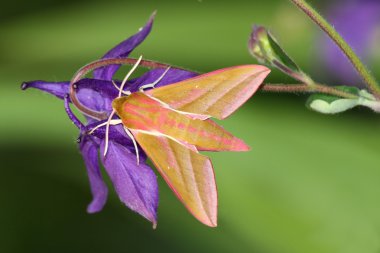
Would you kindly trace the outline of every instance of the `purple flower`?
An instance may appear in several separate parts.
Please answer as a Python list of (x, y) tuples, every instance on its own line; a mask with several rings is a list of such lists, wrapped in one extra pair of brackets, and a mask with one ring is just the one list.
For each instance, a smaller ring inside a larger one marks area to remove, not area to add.
[[(59, 82), (31, 81), (22, 84), (21, 89), (35, 88), (51, 94), (64, 101), (66, 111), (70, 119), (81, 131), (78, 139), (80, 151), (83, 157), (86, 166), (92, 194), (92, 200), (87, 208), (87, 212), (92, 213), (101, 211), (107, 199), (108, 189), (101, 175), (99, 161), (100, 159), (120, 199), (124, 204), (156, 225), (157, 220), (158, 188), (156, 176), (150, 167), (145, 164), (146, 156), (139, 147), (140, 164), (136, 163), (136, 151), (131, 140), (120, 125), (109, 127), (109, 146), (106, 157), (103, 153), (106, 127), (100, 127), (90, 135), (89, 131), (104, 121), (100, 121), (86, 116), (87, 121), (84, 125), (72, 112), (70, 108), (69, 87), (70, 81)], [(95, 70), (92, 78), (83, 79), (75, 83), (77, 97), (80, 103), (94, 111), (112, 113), (111, 103), (118, 96), (118, 92), (113, 83), (120, 85), (121, 81), (112, 79), (120, 65), (109, 65)], [(126, 58), (147, 36), (151, 30), (154, 17), (154, 13), (145, 26), (137, 33), (119, 44), (104, 55), (102, 59), (111, 58)], [(136, 91), (142, 86), (156, 81), (166, 69), (158, 68), (149, 71), (141, 76), (126, 83), (125, 89), (132, 92)], [(159, 87), (194, 77), (196, 73), (172, 68), (167, 71), (165, 75), (155, 87)]]
[[(380, 28), (380, 1), (376, 0), (341, 0), (331, 7), (328, 14), (329, 19), (336, 29), (353, 48), (358, 55), (365, 61), (370, 57), (371, 53), (370, 47), (375, 30)], [(351, 64), (335, 44), (326, 36), (322, 42), (323, 59), (328, 69), (331, 70), (331, 75), (339, 81), (359, 87), (362, 82), (359, 76), (354, 69)]]

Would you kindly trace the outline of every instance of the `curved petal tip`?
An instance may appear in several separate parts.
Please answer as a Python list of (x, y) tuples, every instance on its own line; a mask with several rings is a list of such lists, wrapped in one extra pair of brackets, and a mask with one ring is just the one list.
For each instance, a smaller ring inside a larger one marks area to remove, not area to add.
[(26, 82), (23, 82), (20, 87), (22, 91), (23, 90), (26, 90), (29, 86), (30, 85)]

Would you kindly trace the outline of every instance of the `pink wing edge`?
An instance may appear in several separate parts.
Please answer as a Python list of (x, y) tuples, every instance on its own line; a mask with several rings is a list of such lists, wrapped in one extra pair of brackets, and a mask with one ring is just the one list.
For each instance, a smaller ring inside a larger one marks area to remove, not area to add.
[[(210, 158), (208, 157), (207, 157), (209, 162), (211, 166), (211, 170), (215, 188), (214, 190), (216, 203), (215, 204), (215, 214), (213, 214), (213, 217), (207, 217), (210, 219), (206, 220), (201, 218), (195, 215), (195, 213), (186, 206), (184, 201), (181, 196), (175, 189), (172, 185), (169, 179), (163, 174), (159, 172), (161, 176), (162, 176), (169, 187), (185, 207), (188, 212), (199, 221), (204, 224), (210, 227), (217, 227), (218, 205), (218, 191), (217, 187), (215, 174), (213, 165)], [(176, 141), (179, 143), (183, 145), (187, 148), (195, 152), (199, 153), (197, 148), (190, 148), (188, 144), (184, 144), (181, 142)], [(139, 133), (139, 131), (137, 130), (133, 130), (131, 129), (132, 134), (134, 135)], [(157, 169), (157, 166), (154, 161), (151, 160), (155, 166)], [(141, 147), (144, 151), (145, 152), (147, 151), (142, 147)]]

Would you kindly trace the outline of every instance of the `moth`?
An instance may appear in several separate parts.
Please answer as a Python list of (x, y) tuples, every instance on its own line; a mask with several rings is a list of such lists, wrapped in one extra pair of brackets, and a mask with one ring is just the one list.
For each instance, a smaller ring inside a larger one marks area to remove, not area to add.
[[(249, 146), (244, 141), (234, 136), (210, 119), (211, 117), (221, 120), (229, 116), (251, 97), (257, 90), (271, 70), (261, 65), (245, 65), (222, 69), (162, 87), (130, 93), (131, 92), (122, 92), (128, 96), (120, 96), (113, 101), (112, 105), (120, 120), (111, 120), (112, 114), (108, 123), (115, 125), (121, 123), (134, 142), (139, 144), (171, 189), (192, 215), (205, 225), (213, 227), (217, 226), (217, 190), (212, 163), (208, 157), (198, 151), (249, 151)], [(118, 87), (120, 93), (124, 88)], [(148, 88), (154, 88), (153, 84)]]

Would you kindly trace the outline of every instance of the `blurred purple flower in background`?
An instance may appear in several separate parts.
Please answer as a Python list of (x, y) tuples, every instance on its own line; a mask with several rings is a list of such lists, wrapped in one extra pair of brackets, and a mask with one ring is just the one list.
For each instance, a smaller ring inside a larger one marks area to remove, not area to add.
[[(340, 0), (333, 4), (332, 4), (327, 12), (328, 19), (336, 29), (350, 45), (363, 61), (367, 62), (371, 54), (371, 48), (376, 30), (380, 29), (380, 0)], [(363, 83), (351, 64), (345, 56), (333, 42), (326, 35), (321, 43), (322, 51), (321, 58), (327, 70), (332, 77), (340, 84), (359, 86), (363, 86)]]

